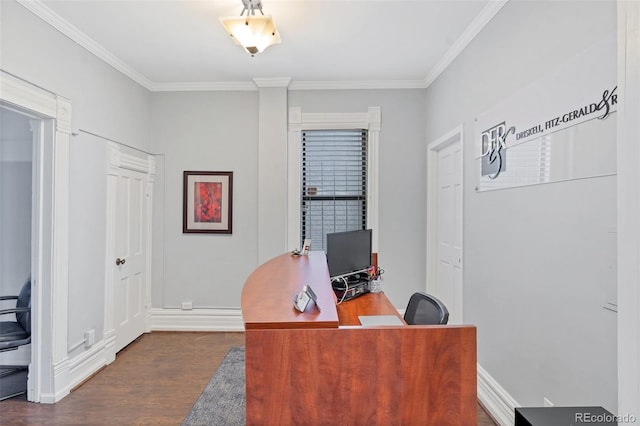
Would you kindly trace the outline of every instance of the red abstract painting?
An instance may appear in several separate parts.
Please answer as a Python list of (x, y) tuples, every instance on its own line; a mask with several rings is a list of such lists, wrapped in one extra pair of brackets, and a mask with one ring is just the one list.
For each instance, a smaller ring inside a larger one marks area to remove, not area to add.
[(197, 233), (232, 234), (232, 216), (233, 172), (227, 171), (183, 171), (183, 233)]
[(194, 195), (194, 221), (198, 223), (220, 223), (222, 220), (222, 182), (195, 182)]

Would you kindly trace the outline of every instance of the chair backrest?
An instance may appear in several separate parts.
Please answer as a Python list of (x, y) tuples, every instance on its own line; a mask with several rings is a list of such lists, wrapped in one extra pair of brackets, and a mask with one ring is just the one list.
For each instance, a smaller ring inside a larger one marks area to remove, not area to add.
[(404, 318), (408, 325), (430, 325), (447, 324), (449, 315), (449, 312), (443, 303), (435, 297), (422, 292), (417, 292), (412, 295), (410, 299), (404, 315)]
[[(16, 304), (16, 308), (31, 308), (31, 278), (29, 277), (23, 285), (17, 299)], [(30, 311), (26, 312), (16, 313), (16, 319), (19, 324), (30, 334), (31, 330), (31, 312)]]

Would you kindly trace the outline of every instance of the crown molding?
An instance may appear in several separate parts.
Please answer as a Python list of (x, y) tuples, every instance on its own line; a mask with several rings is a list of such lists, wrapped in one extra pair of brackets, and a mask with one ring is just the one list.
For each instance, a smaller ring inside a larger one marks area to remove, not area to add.
[(170, 92), (193, 91), (256, 91), (259, 89), (254, 82), (177, 82), (175, 83), (152, 83), (148, 89), (153, 92)]
[(288, 87), (291, 82), (291, 77), (285, 77), (283, 78), (254, 78), (253, 81), (258, 88), (263, 88), (284, 87)]
[(425, 88), (430, 86), (437, 78), (455, 59), (490, 21), (509, 0), (491, 0), (480, 13), (465, 30), (462, 34), (429, 72), (425, 78), (423, 83)]
[(368, 81), (293, 81), (289, 78), (256, 78), (251, 82), (203, 82), (195, 83), (191, 82), (173, 83), (151, 83), (147, 90), (155, 92), (194, 91), (255, 91), (260, 88), (279, 87), (288, 87), (289, 90), (347, 90), (351, 89), (355, 90), (394, 89), (422, 89), (426, 88), (424, 81), (420, 80), (390, 80)]
[(426, 88), (424, 80), (371, 80), (369, 81), (295, 81), (290, 84), (289, 89), (292, 90), (328, 90), (371, 89), (422, 89)]
[(147, 89), (151, 90), (153, 83), (147, 78), (132, 68), (67, 21), (48, 7), (40, 0), (15, 0), (22, 6), (75, 42), (123, 74)]

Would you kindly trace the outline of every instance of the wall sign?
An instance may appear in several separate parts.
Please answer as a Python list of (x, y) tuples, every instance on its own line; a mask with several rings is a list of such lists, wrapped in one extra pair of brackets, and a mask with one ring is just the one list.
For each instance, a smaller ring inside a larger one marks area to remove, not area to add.
[(537, 81), (510, 96), (503, 102), (476, 119), (475, 133), (476, 143), (476, 158), (479, 165), (478, 191), (535, 184), (615, 173), (615, 156), (616, 130), (614, 114), (617, 107), (616, 61), (616, 46), (615, 33), (566, 62)]

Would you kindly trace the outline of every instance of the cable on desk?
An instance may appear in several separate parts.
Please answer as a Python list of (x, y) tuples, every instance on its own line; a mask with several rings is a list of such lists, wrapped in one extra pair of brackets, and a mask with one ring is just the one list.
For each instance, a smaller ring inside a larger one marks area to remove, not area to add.
[(337, 305), (339, 305), (343, 302), (345, 298), (349, 287), (346, 279), (344, 276), (339, 278), (344, 282), (345, 288), (341, 299), (337, 303)]

